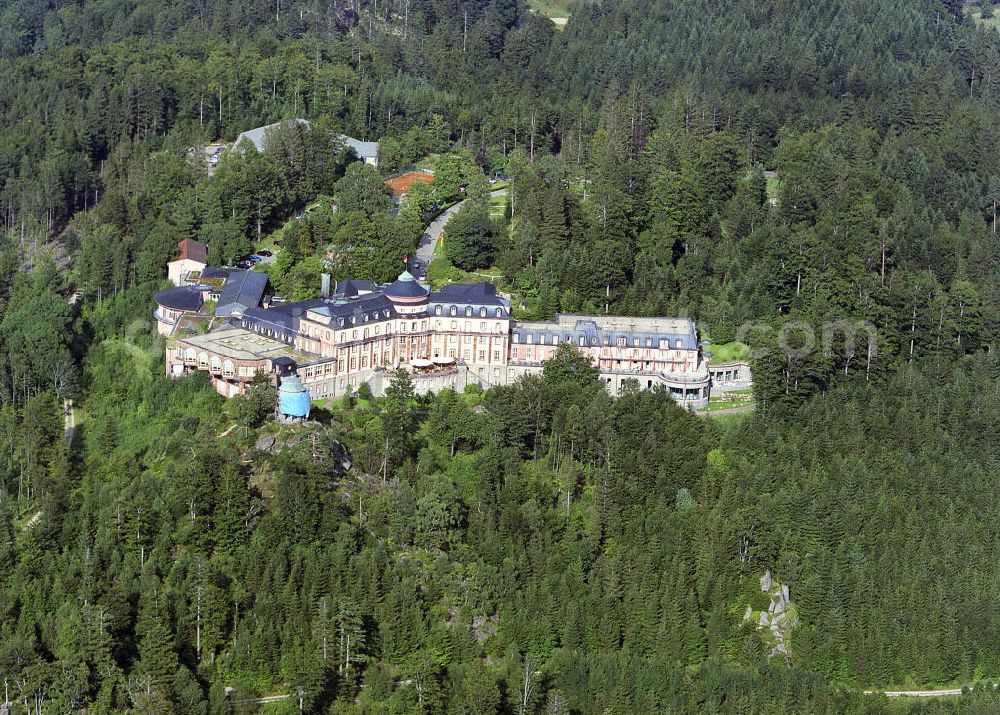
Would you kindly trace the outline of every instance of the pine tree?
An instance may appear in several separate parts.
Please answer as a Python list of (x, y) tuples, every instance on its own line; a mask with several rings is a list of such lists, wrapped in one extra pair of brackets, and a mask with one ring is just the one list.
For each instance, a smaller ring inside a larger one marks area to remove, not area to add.
[(150, 589), (143, 596), (136, 628), (138, 643), (139, 662), (138, 671), (145, 680), (144, 692), (151, 698), (156, 691), (168, 699), (171, 691), (174, 675), (177, 665), (177, 658), (173, 636), (169, 624), (169, 616), (166, 611), (163, 595)]

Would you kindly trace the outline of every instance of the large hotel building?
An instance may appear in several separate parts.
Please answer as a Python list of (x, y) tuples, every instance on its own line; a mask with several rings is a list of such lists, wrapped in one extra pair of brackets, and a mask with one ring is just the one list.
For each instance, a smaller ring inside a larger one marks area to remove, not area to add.
[(215, 328), (206, 333), (182, 337), (173, 336), (181, 317), (199, 309), (198, 290), (220, 292), (220, 287), (195, 284), (172, 288), (157, 294), (159, 331), (167, 336), (166, 374), (177, 377), (195, 370), (207, 371), (219, 392), (227, 396), (239, 394), (259, 370), (274, 375), (278, 382), (296, 373), (312, 399), (340, 397), (367, 383), (374, 394), (380, 395), (398, 366), (410, 371), (418, 392), (478, 385), (484, 388), (507, 384), (526, 374), (539, 372), (561, 343), (570, 343), (591, 359), (610, 393), (618, 394), (632, 380), (641, 390), (662, 386), (688, 408), (707, 405), (710, 385), (709, 371), (700, 349), (695, 324), (687, 319), (556, 314), (553, 321), (515, 321), (510, 318), (510, 303), (489, 284), (453, 284), (433, 293), (406, 271), (395, 281), (385, 286), (354, 280), (340, 282), (328, 297), (293, 303), (270, 302), (265, 292), (256, 306), (232, 300)]

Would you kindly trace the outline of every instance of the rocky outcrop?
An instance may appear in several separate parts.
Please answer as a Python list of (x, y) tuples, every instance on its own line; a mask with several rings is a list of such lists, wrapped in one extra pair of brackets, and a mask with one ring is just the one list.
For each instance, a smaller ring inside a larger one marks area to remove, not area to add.
[(760, 578), (760, 587), (762, 592), (769, 597), (770, 601), (767, 611), (754, 611), (749, 605), (743, 620), (754, 623), (769, 649), (769, 658), (779, 654), (789, 661), (791, 656), (790, 643), (791, 632), (798, 623), (798, 616), (794, 603), (790, 602), (788, 586), (774, 581), (769, 570)]
[(480, 615), (474, 616), (471, 626), (472, 635), (478, 642), (482, 643), (490, 637), (496, 635), (499, 622), (499, 616), (495, 615), (487, 616)]
[(341, 442), (324, 433), (324, 428), (317, 423), (308, 423), (287, 429), (281, 429), (275, 433), (259, 434), (252, 450), (260, 453), (273, 455), (288, 449), (307, 451), (312, 461), (322, 461), (330, 464), (335, 473), (342, 474), (350, 470), (352, 465), (348, 452)]

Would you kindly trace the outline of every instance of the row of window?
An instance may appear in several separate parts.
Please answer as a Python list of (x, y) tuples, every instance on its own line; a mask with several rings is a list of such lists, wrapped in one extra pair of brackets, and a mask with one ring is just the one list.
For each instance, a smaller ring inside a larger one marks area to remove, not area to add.
[[(426, 321), (411, 321), (409, 325), (409, 331), (406, 321), (399, 323), (400, 332), (415, 332), (426, 331), (427, 327)], [(351, 331), (350, 341), (359, 339), (359, 331), (355, 329)], [(369, 339), (369, 329), (366, 328), (361, 331), (361, 339)], [(380, 334), (381, 325), (375, 325), (372, 333), (376, 336)], [(340, 334), (338, 341), (343, 342), (347, 341), (346, 332)], [(387, 325), (385, 331), (387, 335), (392, 333), (392, 325)], [(330, 334), (328, 330), (326, 333), (326, 340), (330, 341)]]
[[(485, 333), (490, 332), (488, 324), (485, 322), (480, 322), (478, 332)], [(458, 321), (453, 320), (449, 322), (449, 330), (454, 331), (459, 329)], [(463, 330), (466, 332), (473, 332), (472, 322), (470, 321), (465, 321)], [(503, 333), (503, 328), (502, 324), (498, 323), (494, 325), (493, 333)], [(435, 329), (440, 330), (444, 330), (443, 321), (437, 321), (435, 324)]]
[[(604, 346), (611, 346), (611, 336), (604, 334), (603, 339), (593, 336), (589, 340), (583, 335), (577, 335), (577, 342), (579, 346), (599, 346), (602, 342)], [(533, 344), (535, 341), (535, 333), (529, 333), (523, 334), (514, 331), (511, 342)], [(617, 336), (615, 342), (616, 347), (630, 347), (630, 342), (628, 336)], [(549, 336), (549, 344), (556, 345), (561, 341), (561, 335), (553, 332)], [(659, 339), (657, 347), (664, 349), (670, 349), (670, 339)], [(634, 336), (631, 340), (631, 347), (643, 347), (643, 340)], [(537, 344), (546, 344), (546, 333), (538, 333)], [(644, 341), (644, 346), (648, 348), (653, 347), (653, 338), (646, 337)], [(673, 348), (680, 350), (683, 346), (683, 340), (675, 339)], [(573, 335), (566, 335), (562, 336), (567, 343), (573, 342)]]
[(713, 373), (713, 379), (722, 382), (735, 381), (741, 379), (741, 374), (739, 369), (733, 369), (735, 370), (718, 371)]
[(200, 368), (220, 372), (229, 377), (236, 376), (253, 378), (258, 368), (251, 365), (236, 365), (230, 360), (223, 361), (218, 355), (209, 356), (207, 352), (196, 353), (195, 348), (189, 347), (183, 351), (178, 348), (177, 357), (187, 362), (196, 362)]
[[(405, 322), (400, 324), (400, 332), (422, 332), (427, 330), (426, 321), (412, 321), (409, 326), (409, 331)], [(370, 338), (369, 329), (362, 329), (360, 336), (358, 330), (352, 330), (350, 340), (354, 341), (360, 339), (364, 340)], [(321, 331), (307, 328), (307, 335), (317, 338), (321, 337)], [(488, 324), (480, 321), (479, 332), (484, 333), (488, 332)], [(459, 328), (458, 321), (450, 321), (450, 329), (455, 331)], [(472, 324), (466, 320), (464, 327), (464, 331), (473, 331)], [(347, 333), (342, 333), (338, 339), (341, 343), (347, 341)], [(380, 334), (380, 326), (376, 325), (373, 332), (376, 336)], [(391, 326), (386, 326), (386, 334), (392, 334)], [(326, 330), (325, 339), (330, 341), (330, 332)], [(496, 327), (496, 332), (503, 332), (499, 323)], [(435, 327), (439, 329), (443, 328), (439, 320)]]
[[(503, 307), (497, 307), (493, 313), (493, 317), (500, 318), (505, 317)], [(475, 311), (472, 306), (466, 306), (463, 314), (467, 317), (473, 316)], [(479, 317), (487, 317), (490, 312), (486, 307), (480, 307), (478, 310)], [(459, 313), (457, 306), (452, 305), (448, 311), (448, 315), (456, 317)], [(437, 316), (443, 315), (443, 307), (440, 305), (436, 305), (433, 313)]]
[[(444, 342), (451, 343), (453, 344), (459, 341), (459, 336), (454, 334), (450, 335), (434, 335), (433, 340), (434, 344), (440, 344)], [(474, 335), (465, 334), (461, 336), (461, 342), (467, 345), (472, 343), (477, 337), (479, 342), (486, 343), (490, 343), (490, 337), (481, 335), (476, 336)]]
[(303, 379), (308, 380), (319, 378), (333, 374), (335, 369), (337, 373), (344, 373), (349, 365), (349, 371), (360, 369), (374, 368), (380, 365), (391, 365), (391, 354), (387, 350), (380, 357), (377, 353), (371, 356), (365, 355), (352, 357), (348, 360), (343, 358), (320, 365), (305, 368), (303, 372)]
[[(390, 317), (390, 313), (388, 309), (384, 309), (381, 311), (376, 311), (373, 313), (364, 313), (362, 317), (364, 322), (368, 322), (372, 319), (386, 319)], [(352, 325), (356, 324), (356, 316), (352, 315), (347, 317), (346, 319), (342, 317), (337, 320), (338, 327), (342, 328), (349, 324)]]
[(272, 328), (265, 327), (255, 322), (244, 320), (242, 322), (243, 328), (252, 330), (260, 335), (278, 340), (291, 344), (292, 342), (292, 337), (288, 331), (280, 330), (276, 330)]

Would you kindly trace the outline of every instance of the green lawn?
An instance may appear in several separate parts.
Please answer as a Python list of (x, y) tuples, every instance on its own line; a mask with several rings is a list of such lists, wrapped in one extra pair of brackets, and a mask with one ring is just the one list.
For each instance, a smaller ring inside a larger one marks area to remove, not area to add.
[(704, 349), (712, 354), (709, 359), (709, 364), (718, 364), (736, 361), (746, 361), (749, 357), (750, 350), (747, 345), (741, 342), (735, 341), (723, 344), (711, 344)]
[(499, 269), (492, 267), (472, 272), (465, 271), (453, 265), (444, 253), (442, 248), (436, 247), (435, 258), (427, 267), (426, 279), (431, 285), (432, 289), (437, 290), (450, 283), (470, 283), (489, 282), (499, 286), (502, 280), (502, 275)]
[(374, 400), (363, 399), (355, 396), (353, 399), (353, 404), (349, 404), (347, 397), (333, 398), (326, 398), (319, 400), (313, 400), (312, 404), (322, 409), (333, 411), (348, 411), (354, 409), (371, 409), (374, 405)]
[(769, 177), (766, 181), (766, 194), (769, 199), (777, 198), (780, 188), (780, 178), (776, 177)]
[(529, 6), (531, 10), (550, 18), (557, 17), (565, 18), (569, 16), (568, 7), (569, 3), (568, 0), (529, 0)]
[[(262, 239), (255, 247), (254, 252), (257, 253), (262, 250), (268, 250), (276, 254), (280, 249), (275, 245), (275, 241), (281, 235), (283, 228), (275, 231)], [(288, 223), (298, 220), (293, 217)]]
[(1000, 8), (995, 8), (992, 18), (982, 19), (980, 10), (977, 6), (976, 8), (967, 8), (966, 13), (972, 17), (977, 24), (1000, 31)]
[(708, 405), (706, 409), (709, 412), (747, 406), (755, 404), (755, 399), (752, 390), (737, 390), (739, 391), (721, 392), (715, 393), (710, 397)]
[(507, 195), (490, 196), (490, 217), (495, 219), (502, 218), (505, 214)]
[(717, 414), (705, 413), (706, 419), (710, 419), (713, 423), (727, 431), (738, 428), (748, 416), (752, 415), (753, 411), (746, 411), (748, 412), (721, 414)]

